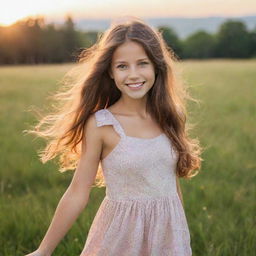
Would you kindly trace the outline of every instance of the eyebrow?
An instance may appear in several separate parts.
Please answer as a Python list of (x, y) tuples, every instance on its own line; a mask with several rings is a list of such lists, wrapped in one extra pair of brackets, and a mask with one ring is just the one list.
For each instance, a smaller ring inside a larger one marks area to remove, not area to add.
[[(116, 61), (115, 64), (120, 63), (126, 63), (126, 61), (123, 61), (119, 60), (121, 61)], [(147, 56), (146, 58), (142, 58), (137, 60), (137, 61), (148, 60)]]

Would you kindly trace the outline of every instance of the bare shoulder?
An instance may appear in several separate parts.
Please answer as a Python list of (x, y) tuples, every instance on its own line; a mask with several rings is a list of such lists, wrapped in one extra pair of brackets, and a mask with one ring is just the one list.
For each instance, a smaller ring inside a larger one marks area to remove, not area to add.
[(82, 146), (81, 159), (82, 159), (87, 156), (91, 157), (94, 161), (100, 161), (100, 154), (102, 149), (103, 139), (103, 131), (97, 125), (96, 121), (95, 114), (91, 114), (88, 118), (85, 124), (83, 137), (82, 142)]
[(89, 116), (85, 124), (84, 131), (84, 135), (83, 133), (84, 139), (83, 141), (86, 141), (86, 139), (98, 139), (102, 140), (102, 129), (99, 128), (101, 127), (97, 127), (95, 113)]

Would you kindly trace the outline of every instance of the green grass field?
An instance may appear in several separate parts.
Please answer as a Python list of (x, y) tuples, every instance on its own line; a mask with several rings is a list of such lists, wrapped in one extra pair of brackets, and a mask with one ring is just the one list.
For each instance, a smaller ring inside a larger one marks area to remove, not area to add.
[[(190, 180), (181, 180), (186, 215), (191, 234), (191, 243), (194, 256), (254, 256), (256, 249), (256, 205), (255, 201), (256, 161), (256, 60), (241, 60), (237, 61), (223, 60), (211, 60), (207, 61), (187, 61), (182, 64), (185, 79), (191, 87), (190, 91), (193, 96), (201, 101), (200, 105), (193, 103), (189, 104), (189, 120), (196, 124), (192, 134), (200, 139), (201, 143), (204, 148), (202, 169), (198, 175)], [(18, 256), (23, 255), (36, 249), (43, 237), (49, 225), (58, 202), (68, 186), (73, 175), (72, 171), (64, 173), (59, 173), (55, 162), (43, 164), (39, 161), (36, 151), (45, 144), (41, 139), (35, 139), (30, 135), (26, 136), (21, 132), (37, 122), (32, 113), (28, 111), (32, 105), (42, 109), (48, 109), (48, 96), (58, 87), (57, 83), (72, 65), (64, 65), (51, 65), (0, 67), (0, 94), (1, 98), (0, 113), (1, 164), (0, 197), (0, 256)], [(73, 256), (80, 254), (93, 218), (104, 196), (105, 189), (93, 188), (88, 205), (71, 229), (56, 249), (53, 255), (62, 255)]]

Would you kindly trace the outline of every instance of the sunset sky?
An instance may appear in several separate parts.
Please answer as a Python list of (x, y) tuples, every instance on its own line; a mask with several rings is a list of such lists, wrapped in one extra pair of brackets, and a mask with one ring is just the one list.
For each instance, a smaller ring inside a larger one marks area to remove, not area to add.
[(6, 0), (8, 1), (1, 0), (0, 17), (0, 25), (8, 25), (20, 19), (30, 16), (43, 15), (49, 19), (62, 19), (66, 14), (71, 14), (74, 19), (79, 18), (112, 18), (119, 17), (123, 15), (133, 15), (141, 18), (158, 17), (196, 17), (219, 16), (231, 16), (256, 15), (256, 0), (181, 0), (106, 0)]

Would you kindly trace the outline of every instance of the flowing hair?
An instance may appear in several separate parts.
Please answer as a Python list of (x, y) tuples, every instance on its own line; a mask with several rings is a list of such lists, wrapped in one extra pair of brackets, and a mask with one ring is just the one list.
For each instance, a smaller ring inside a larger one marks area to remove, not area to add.
[[(54, 158), (59, 155), (60, 172), (76, 168), (81, 154), (81, 143), (85, 135), (84, 130), (87, 119), (98, 110), (109, 107), (113, 104), (121, 97), (121, 93), (109, 75), (109, 70), (113, 53), (119, 46), (128, 41), (137, 42), (142, 46), (155, 67), (156, 77), (154, 84), (148, 92), (146, 105), (146, 109), (161, 127), (172, 143), (179, 157), (177, 163), (176, 173), (178, 177), (191, 178), (197, 174), (201, 166), (201, 160), (200, 155), (202, 150), (197, 139), (193, 139), (189, 137), (188, 132), (191, 128), (186, 121), (187, 112), (186, 107), (186, 99), (197, 101), (190, 96), (178, 74), (174, 63), (177, 62), (177, 58), (172, 50), (163, 40), (161, 32), (154, 29), (138, 18), (134, 18), (118, 23), (114, 23), (103, 33), (99, 34), (97, 41), (94, 45), (82, 51), (74, 68), (67, 72), (62, 82), (62, 86), (53, 96), (54, 101), (56, 102), (54, 111), (39, 120), (38, 124), (31, 130), (25, 132), (34, 134), (49, 141), (44, 149), (39, 151), (40, 160), (44, 163)], [(100, 187), (105, 185), (101, 167), (96, 176), (96, 185)]]

